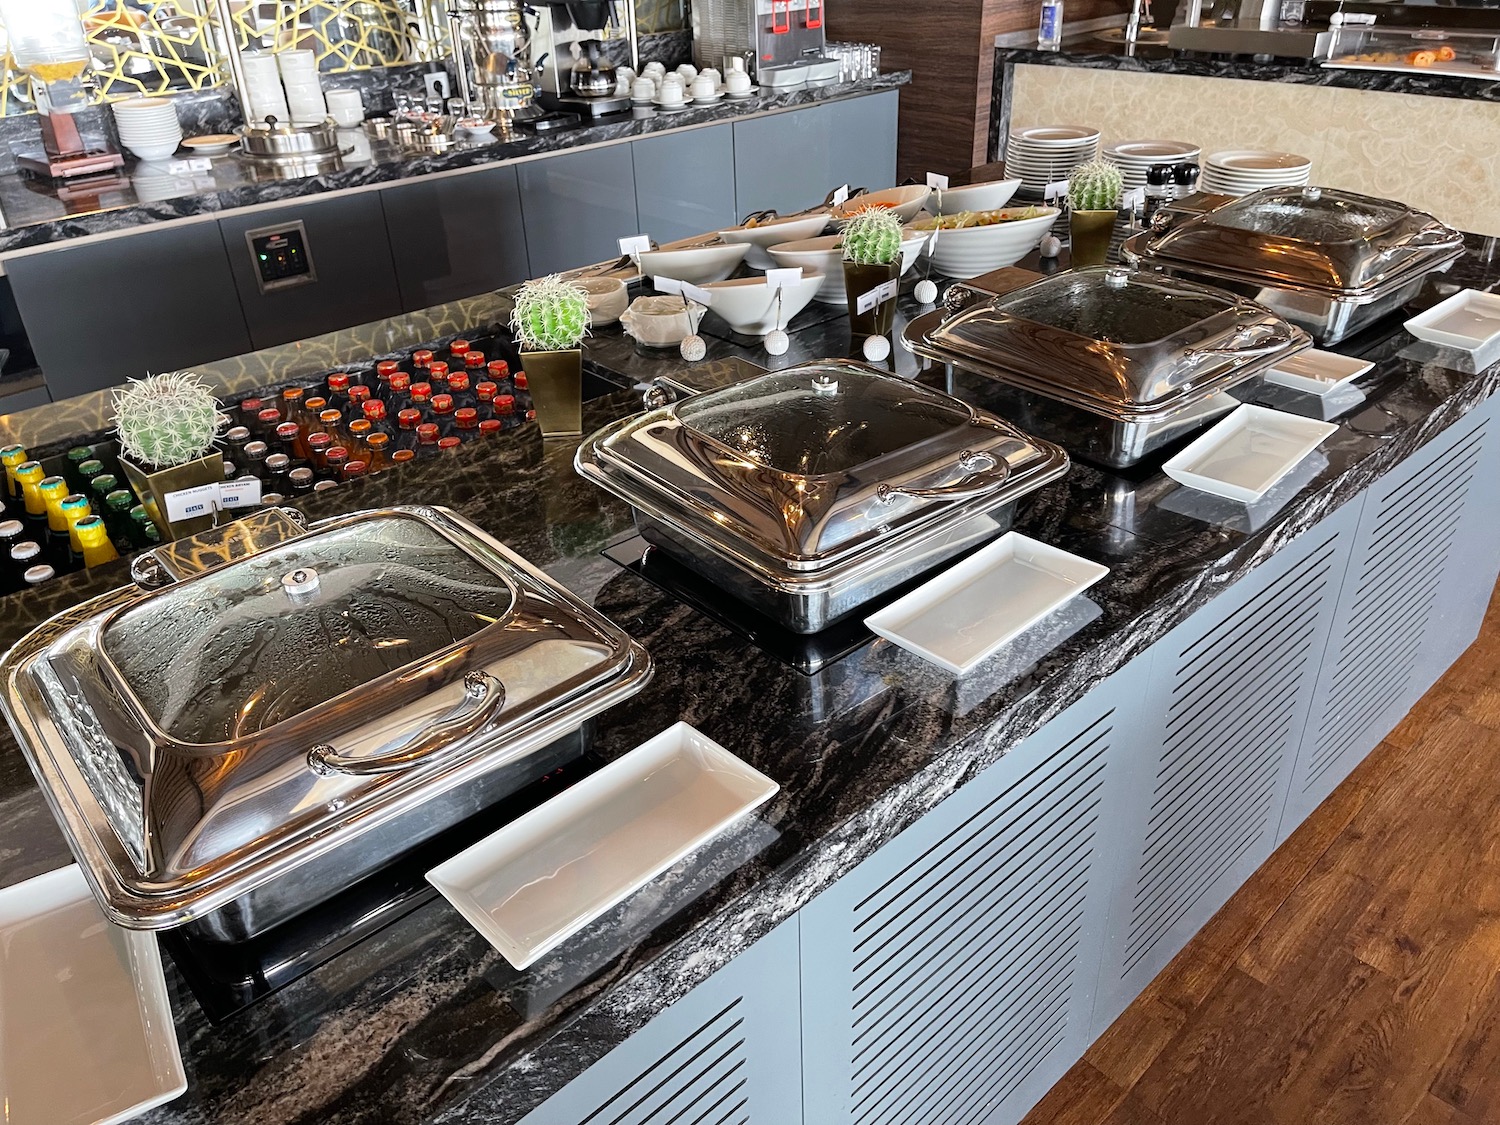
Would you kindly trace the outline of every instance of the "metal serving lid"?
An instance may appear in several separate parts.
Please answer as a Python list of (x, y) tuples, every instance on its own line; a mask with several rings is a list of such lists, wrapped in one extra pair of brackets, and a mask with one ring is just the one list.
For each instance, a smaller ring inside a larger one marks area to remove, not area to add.
[[(228, 562), (211, 558), (204, 569), (153, 592), (130, 588), (97, 598), (38, 627), (0, 661), (0, 701), (94, 884), (116, 915), (146, 925), (173, 924), (208, 911), (419, 802), (547, 744), (644, 685), (651, 666), (645, 654), (625, 633), (462, 518), (440, 508), (412, 506), (337, 518)], [(188, 540), (163, 549), (166, 581), (194, 555)]]
[(951, 512), (956, 505), (978, 500), (997, 502), (1012, 492), (1027, 491), (1065, 470), (1068, 458), (1057, 447), (1029, 438), (1000, 419), (927, 387), (854, 362), (827, 360), (792, 367), (615, 423), (582, 443), (576, 461), (579, 472), (635, 504), (643, 504), (728, 553), (752, 559), (775, 572), (826, 570)]
[(1173, 226), (1170, 217), (1145, 240), (1145, 254), (1222, 273), (1326, 291), (1358, 292), (1432, 268), (1462, 250), (1462, 235), (1430, 215), (1398, 202), (1328, 188), (1310, 187), (1274, 187), (1257, 191)]
[(1173, 410), (1239, 381), (1272, 362), (1309, 346), (1308, 336), (1256, 303), (1213, 288), (1124, 267), (1093, 267), (1065, 271), (969, 308), (945, 320), (941, 311), (916, 319), (907, 328), (907, 340), (918, 354), (964, 365), (1108, 417), (1129, 419)]

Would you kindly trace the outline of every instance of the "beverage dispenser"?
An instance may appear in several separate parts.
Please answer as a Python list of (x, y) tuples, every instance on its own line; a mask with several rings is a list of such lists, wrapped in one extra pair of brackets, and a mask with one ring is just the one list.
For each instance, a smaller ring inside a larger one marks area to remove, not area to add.
[(694, 0), (692, 8), (695, 62), (699, 67), (729, 68), (729, 59), (739, 57), (762, 86), (781, 88), (829, 84), (839, 80), (840, 63), (825, 57), (824, 0)]

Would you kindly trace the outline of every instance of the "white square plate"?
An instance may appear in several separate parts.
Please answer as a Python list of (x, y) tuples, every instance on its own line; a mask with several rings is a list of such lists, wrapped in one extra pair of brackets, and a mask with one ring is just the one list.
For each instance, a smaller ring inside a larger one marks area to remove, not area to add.
[(1500, 295), (1465, 288), (1432, 308), (1405, 322), (1406, 330), (1421, 340), (1467, 351), (1476, 351), (1500, 336)]
[(113, 1125), (179, 1096), (187, 1088), (155, 935), (109, 924), (94, 899), (76, 864), (0, 890), (0, 1116), (9, 1125)]
[(960, 676), (971, 670), (1032, 625), (1104, 577), (1110, 569), (1015, 532), (1008, 534), (864, 620), (868, 628), (899, 646)]
[(1198, 490), (1249, 504), (1261, 498), (1329, 435), (1338, 429), (1337, 425), (1252, 405), (1242, 405), (1165, 463), (1164, 472), (1179, 483)]
[(780, 786), (687, 724), (680, 722), (427, 873), (427, 879), (516, 968), (523, 969), (775, 794)]
[(1373, 362), (1361, 360), (1331, 352), (1309, 349), (1291, 356), (1265, 372), (1265, 380), (1270, 383), (1321, 396), (1365, 373), (1374, 366)]

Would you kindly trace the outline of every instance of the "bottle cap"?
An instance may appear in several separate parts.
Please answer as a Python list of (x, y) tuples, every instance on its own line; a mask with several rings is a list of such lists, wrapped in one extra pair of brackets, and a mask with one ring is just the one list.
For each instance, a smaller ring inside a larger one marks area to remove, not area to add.
[(10, 550), (10, 557), (17, 562), (26, 562), (40, 555), (41, 549), (39, 544), (34, 541), (27, 540), (13, 544)]
[(437, 413), (441, 413), (445, 414), (453, 411), (454, 405), (452, 397), (447, 394), (436, 394), (431, 401), (432, 409)]
[(387, 411), (384, 403), (374, 398), (362, 404), (362, 411), (365, 418), (373, 422), (385, 419)]
[(432, 389), (431, 384), (424, 382), (412, 384), (410, 391), (411, 396), (414, 401), (425, 401), (431, 398), (432, 394)]
[(348, 391), (350, 385), (350, 377), (346, 374), (342, 373), (328, 375), (327, 382), (330, 392)]
[(420, 349), (413, 352), (412, 357), (412, 361), (414, 365), (420, 368), (424, 368), (433, 361), (434, 353), (430, 350), (424, 349)]
[(250, 432), (248, 428), (244, 426), (235, 426), (226, 431), (224, 435), (226, 441), (232, 443), (248, 441), (250, 436)]
[(298, 487), (311, 484), (314, 475), (311, 469), (306, 467), (301, 467), (292, 470), (289, 476), (289, 481), (294, 487)]
[(321, 424), (330, 426), (335, 425), (342, 421), (342, 414), (336, 409), (323, 410), (319, 414), (319, 420)]
[(373, 451), (379, 452), (383, 450), (389, 445), (390, 439), (389, 433), (377, 432), (370, 433), (366, 439), (366, 445)]
[(432, 423), (425, 423), (417, 426), (417, 432), (420, 442), (427, 443), (438, 440), (439, 429), (437, 425)]
[(105, 505), (111, 510), (128, 514), (135, 505), (134, 495), (125, 489), (119, 489), (108, 494), (105, 498)]
[(28, 585), (37, 585), (52, 579), (56, 573), (51, 565), (42, 564), (28, 568), (24, 573), (23, 578)]
[(352, 436), (362, 439), (368, 435), (372, 429), (372, 423), (366, 418), (361, 418), (355, 420), (349, 424), (349, 430)]
[(93, 458), (93, 451), (87, 446), (78, 446), (70, 448), (67, 452), (66, 457), (69, 462), (76, 465)]
[(434, 379), (439, 379), (446, 376), (449, 370), (449, 366), (446, 362), (440, 361), (433, 361), (428, 366), (428, 377)]
[(457, 426), (464, 429), (475, 428), (478, 424), (477, 410), (473, 408), (463, 408), (455, 411), (455, 421)]
[(266, 466), (267, 470), (274, 474), (278, 474), (287, 471), (290, 465), (290, 459), (288, 455), (280, 453), (270, 454), (266, 459)]
[(7, 520), (0, 523), (0, 540), (7, 541), (17, 539), (24, 531), (24, 525), (18, 520)]
[(257, 397), (248, 397), (241, 400), (239, 406), (242, 413), (247, 416), (254, 417), (264, 406), (263, 401)]
[(304, 409), (315, 415), (321, 414), (328, 406), (327, 400), (322, 397), (312, 397), (304, 400)]
[(334, 446), (329, 448), (325, 456), (325, 462), (330, 466), (336, 466), (346, 462), (349, 458), (348, 450), (342, 446)]
[(96, 459), (91, 458), (76, 466), (78, 473), (83, 477), (87, 479), (91, 479), (104, 472), (104, 468), (103, 463)]
[(315, 483), (313, 487), (313, 493), (323, 492), (337, 487), (337, 482), (325, 479)]
[(477, 368), (485, 366), (486, 362), (485, 353), (477, 351), (471, 351), (464, 355), (464, 361), (466, 368)]
[(309, 435), (307, 439), (308, 446), (316, 452), (326, 451), (333, 443), (333, 436), (322, 432)]
[(524, 371), (517, 371), (513, 378), (514, 385), (519, 389), (525, 389), (529, 387), (529, 381)]
[(458, 392), (467, 391), (470, 386), (470, 381), (468, 375), (464, 372), (457, 372), (450, 376), (449, 382), (450, 390), (454, 392)]
[(453, 340), (449, 347), (450, 354), (454, 356), (464, 356), (470, 351), (470, 343), (466, 339), (460, 338)]
[(487, 365), (487, 369), (497, 381), (509, 377), (509, 369), (508, 362), (502, 358), (490, 361)]
[(277, 438), (283, 441), (294, 440), (300, 435), (300, 429), (295, 422), (280, 423), (276, 428), (275, 433)]
[(455, 436), (449, 436), (441, 439), (438, 444), (439, 449), (445, 451), (456, 448), (462, 444), (461, 439)]
[(508, 395), (497, 395), (493, 401), (493, 408), (496, 414), (509, 414), (514, 412), (515, 408), (515, 401), (514, 396)]
[(366, 474), (368, 467), (368, 463), (361, 459), (353, 459), (346, 462), (343, 467), (342, 476), (344, 480), (353, 479)]
[(283, 390), (281, 394), (282, 399), (286, 401), (294, 401), (301, 400), (304, 396), (304, 390), (299, 387), (288, 387)]
[(389, 378), (399, 372), (399, 363), (394, 360), (382, 360), (377, 363), (376, 368), (377, 375)]
[(481, 401), (491, 401), (498, 392), (498, 386), (493, 382), (487, 380), (478, 383), (474, 388), (477, 396)]
[(402, 463), (413, 460), (415, 456), (414, 451), (409, 449), (399, 449), (392, 456), (393, 463)]
[(416, 427), (421, 421), (421, 411), (414, 409), (409, 408), (399, 411), (397, 417), (398, 425), (404, 429)]
[(361, 404), (371, 400), (371, 392), (370, 388), (361, 384), (354, 384), (349, 387), (348, 392), (348, 396), (352, 402)]
[(407, 391), (411, 385), (411, 377), (404, 372), (397, 371), (391, 375), (389, 382), (389, 386), (392, 391), (401, 392)]
[(502, 424), (500, 420), (491, 418), (484, 420), (479, 423), (479, 431), (482, 436), (488, 437), (499, 433), (502, 429)]
[(246, 444), (244, 451), (245, 458), (250, 461), (255, 461), (265, 459), (268, 453), (268, 447), (266, 443), (257, 439)]
[(267, 427), (279, 427), (285, 425), (297, 426), (295, 422), (282, 422), (282, 415), (279, 409), (272, 407), (261, 410), (258, 416), (258, 420), (261, 425)]

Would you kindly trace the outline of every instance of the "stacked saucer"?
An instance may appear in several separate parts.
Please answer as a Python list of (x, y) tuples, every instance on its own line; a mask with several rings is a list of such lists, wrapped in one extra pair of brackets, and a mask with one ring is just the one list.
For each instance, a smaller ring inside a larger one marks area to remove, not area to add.
[(328, 113), (325, 97), (320, 85), (315, 52), (308, 49), (287, 49), (279, 52), (276, 57), (292, 122), (296, 124), (309, 124), (322, 121)]
[(1227, 150), (1209, 155), (1205, 161), (1199, 187), (1201, 191), (1227, 195), (1244, 195), (1267, 187), (1308, 184), (1310, 178), (1311, 162), (1309, 158), (1291, 153), (1255, 150)]
[(1005, 163), (1007, 178), (1022, 180), (1016, 195), (1040, 199), (1049, 184), (1065, 180), (1073, 169), (1097, 156), (1100, 130), (1076, 126), (1036, 126), (1012, 131), (1006, 146)]
[(164, 160), (172, 155), (182, 142), (183, 136), (172, 102), (166, 98), (133, 98), (114, 103), (112, 110), (122, 145), (137, 157), (144, 161)]
[(1174, 165), (1197, 161), (1202, 148), (1187, 142), (1157, 139), (1119, 141), (1104, 148), (1103, 156), (1118, 166), (1124, 177), (1124, 189), (1128, 191), (1145, 186), (1149, 168), (1158, 165)]

